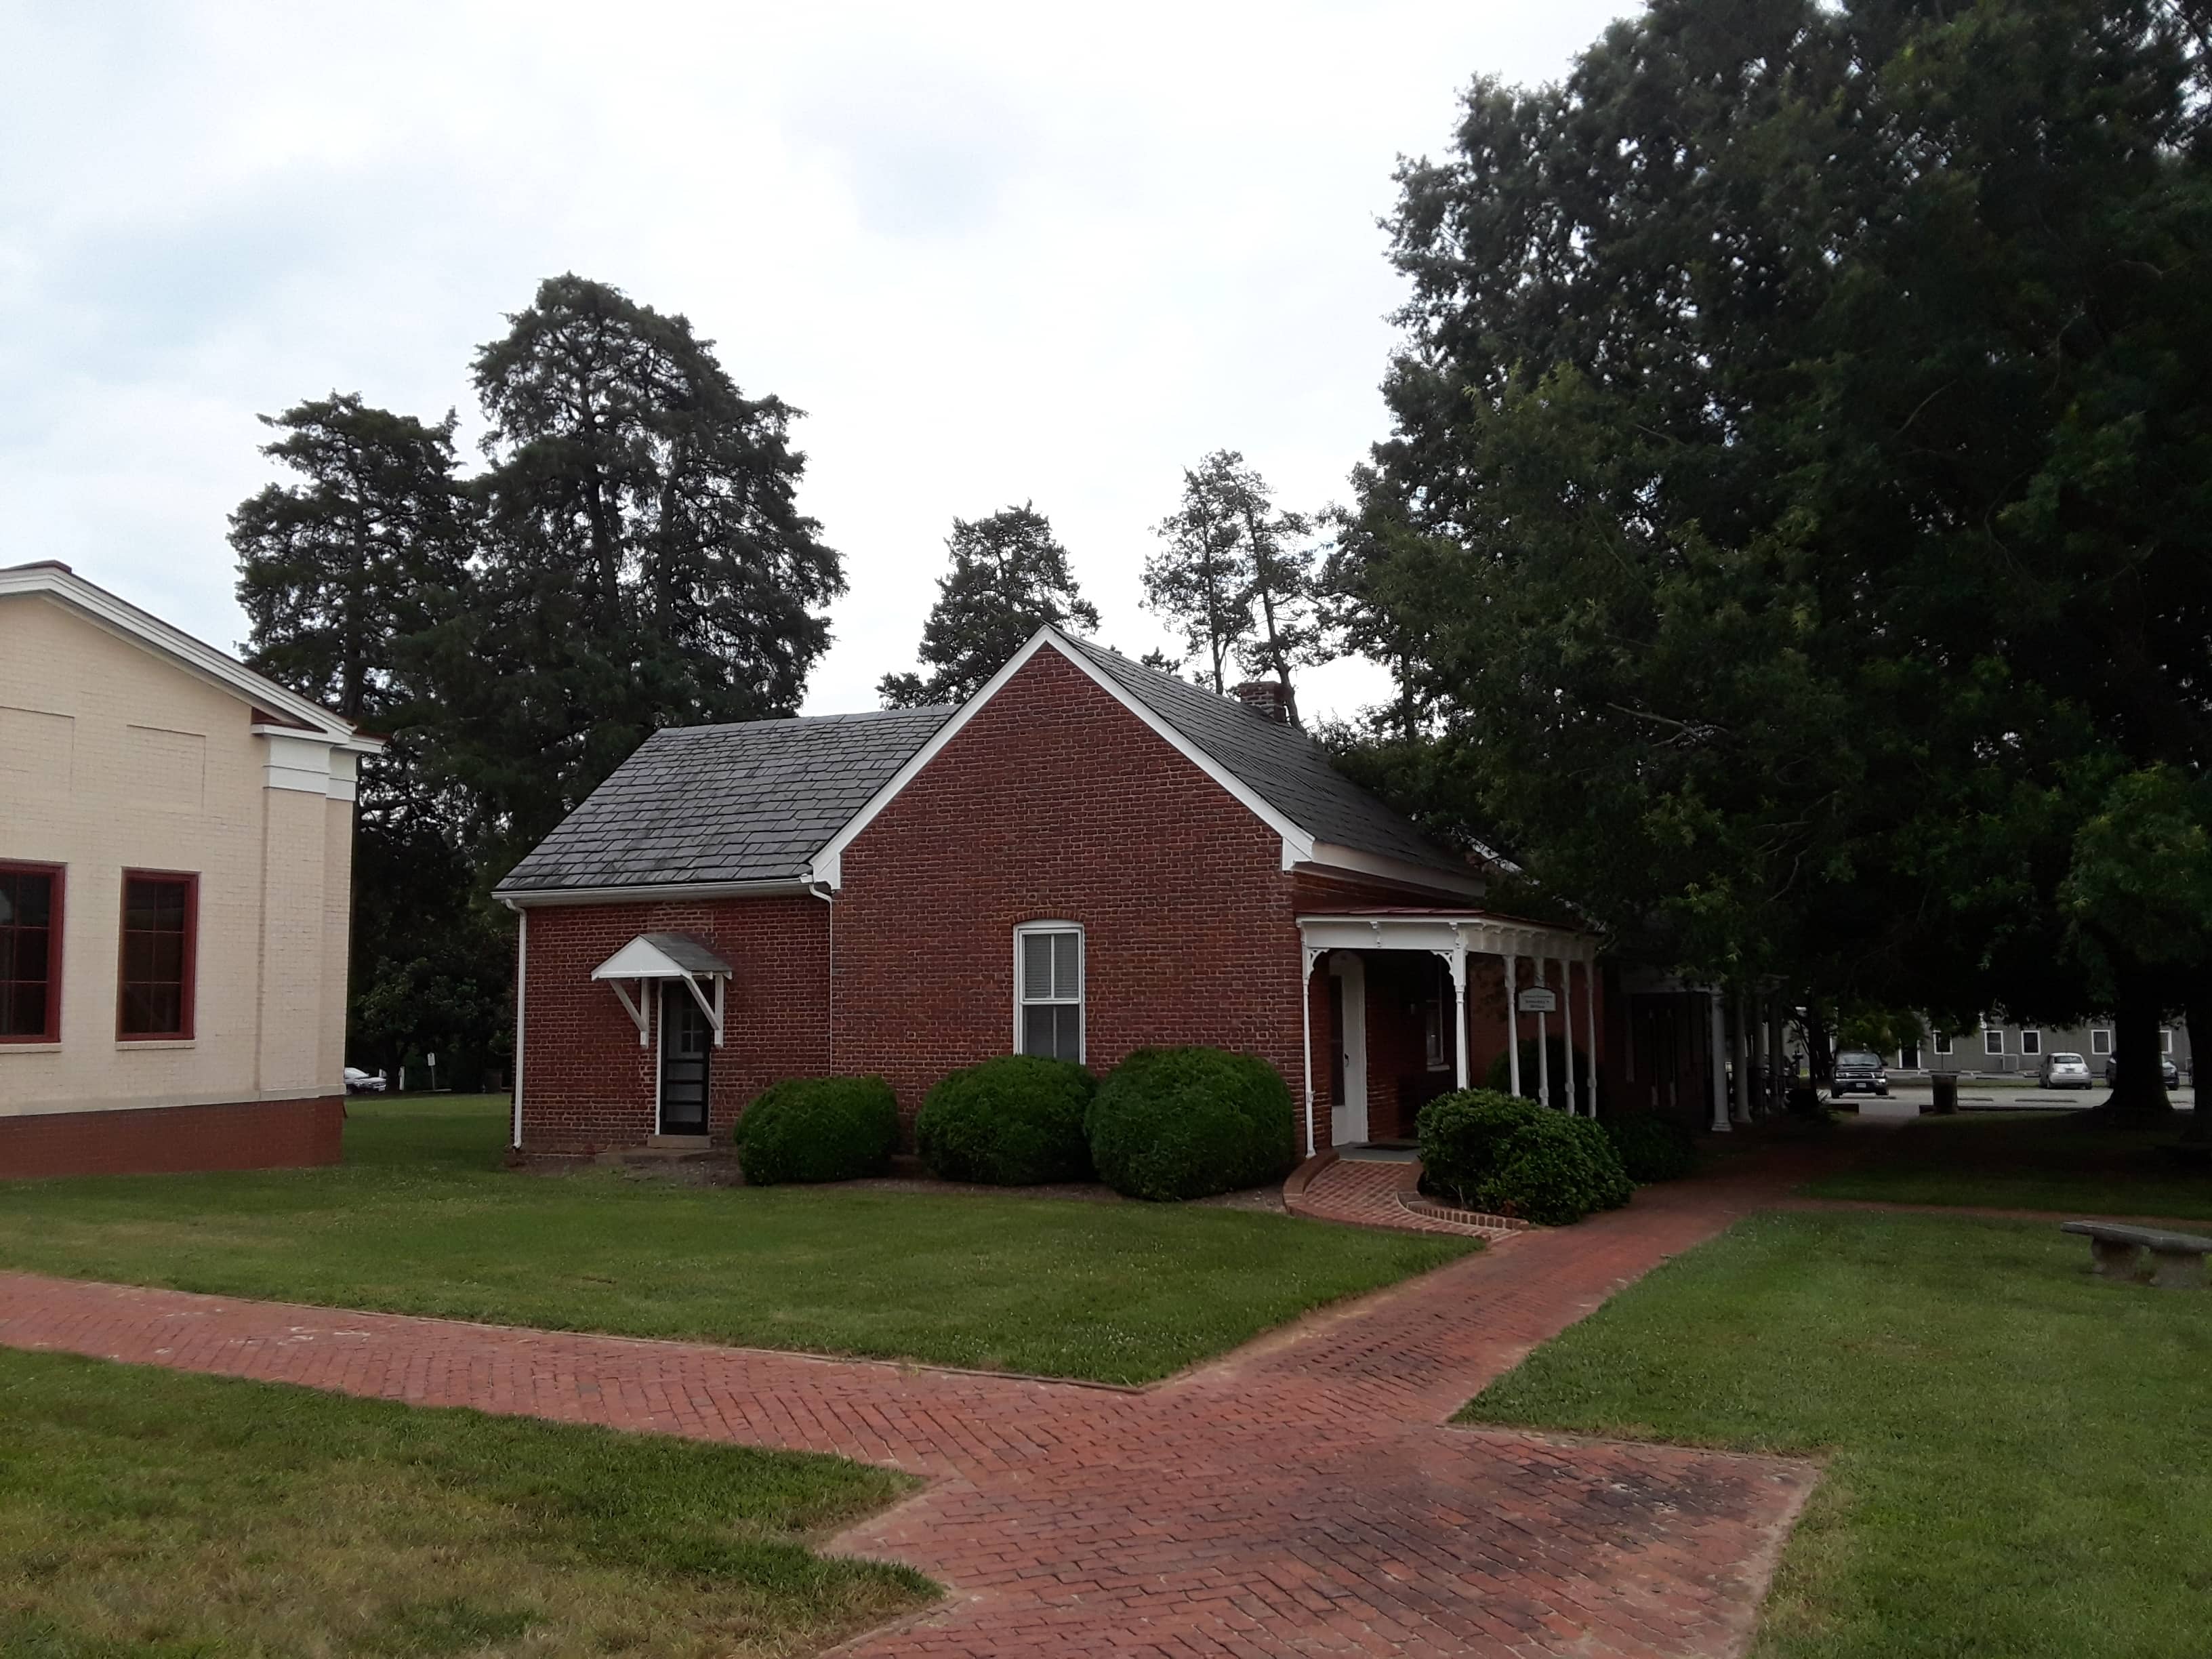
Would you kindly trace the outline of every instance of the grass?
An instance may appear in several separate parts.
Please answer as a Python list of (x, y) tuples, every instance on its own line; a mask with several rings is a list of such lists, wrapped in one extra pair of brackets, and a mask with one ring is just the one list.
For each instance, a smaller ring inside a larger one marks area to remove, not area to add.
[(0, 1267), (224, 1294), (541, 1327), (898, 1358), (1128, 1383), (1159, 1378), (1316, 1306), (1382, 1286), (1463, 1255), (1469, 1240), (1368, 1231), (1220, 1207), (794, 1188), (690, 1188), (606, 1168), (550, 1177), (500, 1171), (505, 1101), (452, 1097), (353, 1103), (343, 1166), (328, 1170), (0, 1183)]
[(2091, 1279), (2082, 1243), (2044, 1225), (1939, 1218), (1796, 1213), (1765, 1214), (1662, 1267), (1495, 1383), (1466, 1408), (1466, 1420), (1826, 1457), (1828, 1468), (1784, 1554), (1753, 1650), (1759, 1659), (1875, 1659), (2000, 1655), (2010, 1659), (2202, 1659), (2212, 1585), (2212, 1439), (2204, 1433), (2212, 1356), (2212, 1294), (2151, 1290)]
[(1819, 1197), (1933, 1205), (1959, 1205), (2212, 1220), (2212, 1170), (2175, 1164), (2162, 1151), (2182, 1133), (2182, 1124), (2151, 1130), (2114, 1130), (2081, 1113), (2045, 1112), (1923, 1116), (1893, 1130), (1863, 1132), (1866, 1153), (1856, 1164), (1812, 1182), (1806, 1190)]
[(934, 1588), (908, 1570), (817, 1555), (808, 1541), (895, 1499), (912, 1486), (903, 1476), (842, 1461), (362, 1401), (267, 1384), (189, 1376), (64, 1356), (0, 1352), (0, 1651), (15, 1659), (495, 1659), (635, 1655), (680, 1659), (804, 1653), (932, 1599)]

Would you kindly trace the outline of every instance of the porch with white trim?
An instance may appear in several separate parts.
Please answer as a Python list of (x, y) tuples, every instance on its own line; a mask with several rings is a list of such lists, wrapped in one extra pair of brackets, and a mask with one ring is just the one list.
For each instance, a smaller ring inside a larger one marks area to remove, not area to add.
[[(655, 933), (639, 935), (592, 971), (592, 980), (607, 981), (637, 1029), (640, 1048), (649, 1047), (652, 1019), (646, 994), (646, 983), (680, 981), (686, 986), (712, 1029), (715, 1047), (724, 1047), (726, 986), (734, 969), (701, 941), (683, 934)], [(714, 989), (711, 1002), (698, 981), (710, 980)], [(625, 980), (637, 984), (635, 1000), (624, 988)]]
[[(1588, 1066), (1595, 1067), (1598, 1053), (1595, 991), (1599, 942), (1592, 934), (1474, 910), (1399, 908), (1300, 916), (1306, 1157), (1317, 1152), (1313, 1050), (1311, 981), (1321, 958), (1334, 951), (1423, 952), (1440, 959), (1449, 969), (1453, 988), (1455, 1087), (1469, 1087), (1468, 960), (1470, 955), (1498, 957), (1503, 963), (1510, 1088), (1517, 1095), (1522, 1088), (1520, 1015), (1526, 990), (1547, 994), (1530, 1000), (1537, 1024), (1540, 1097), (1550, 1097), (1547, 1018), (1555, 1002), (1565, 1039), (1565, 1086), (1570, 1113), (1576, 1108), (1573, 967), (1583, 966), (1584, 1045)], [(1560, 972), (1555, 999), (1547, 978), (1547, 963), (1557, 963)], [(1533, 984), (1519, 984), (1520, 964), (1525, 957), (1533, 966)]]

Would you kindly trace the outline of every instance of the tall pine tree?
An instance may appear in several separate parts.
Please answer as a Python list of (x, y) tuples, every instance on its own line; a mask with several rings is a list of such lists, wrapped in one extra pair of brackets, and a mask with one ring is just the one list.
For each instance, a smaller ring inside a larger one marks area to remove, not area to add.
[(926, 621), (919, 655), (927, 672), (888, 674), (878, 684), (885, 708), (912, 708), (963, 702), (978, 690), (1041, 625), (1068, 626), (1092, 633), (1100, 626), (1097, 609), (1081, 597), (1066, 550), (1054, 536), (1048, 520), (1027, 501), (974, 521), (957, 520), (946, 544), (951, 568), (939, 581), (939, 596)]

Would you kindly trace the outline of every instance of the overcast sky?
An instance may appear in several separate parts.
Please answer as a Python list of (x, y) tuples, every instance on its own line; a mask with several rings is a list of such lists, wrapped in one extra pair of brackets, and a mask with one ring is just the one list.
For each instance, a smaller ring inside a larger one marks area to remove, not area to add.
[[(254, 416), (335, 389), (432, 419), (457, 405), (473, 435), (468, 362), (545, 275), (571, 269), (690, 319), (748, 393), (775, 392), (805, 410), (803, 502), (845, 557), (851, 590), (832, 611), (836, 644), (812, 680), (809, 712), (873, 707), (877, 677), (910, 664), (951, 521), (1029, 499), (1054, 520), (1113, 645), (1139, 653), (1168, 636), (1140, 605), (1139, 571), (1185, 465), (1214, 447), (1240, 447), (1295, 507), (1343, 499), (1345, 474), (1384, 428), (1378, 392), (1399, 289), (1374, 221), (1390, 207), (1395, 158), (1445, 148), (1461, 92), (1476, 74), (1551, 80), (1627, 5), (1621, 0), (1458, 0), (1458, 3), (864, 6), (123, 3), (0, 3), (0, 564), (52, 557), (219, 646), (242, 640), (225, 514), (272, 477)], [(1307, 706), (1345, 714), (1381, 695), (1379, 672), (1341, 664), (1309, 678)]]

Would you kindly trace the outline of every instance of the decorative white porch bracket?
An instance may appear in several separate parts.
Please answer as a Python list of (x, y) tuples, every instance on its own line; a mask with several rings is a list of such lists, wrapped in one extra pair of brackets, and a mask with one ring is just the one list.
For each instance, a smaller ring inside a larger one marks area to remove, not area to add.
[[(648, 982), (683, 981), (708, 1022), (716, 1047), (725, 1046), (726, 985), (733, 969), (703, 944), (684, 934), (649, 933), (638, 936), (593, 970), (592, 979), (608, 982), (638, 1030), (640, 1048), (649, 1047), (651, 1020), (644, 988)], [(635, 981), (638, 991), (635, 1000), (624, 986), (624, 981)], [(712, 1000), (700, 984), (702, 978), (712, 981)]]

